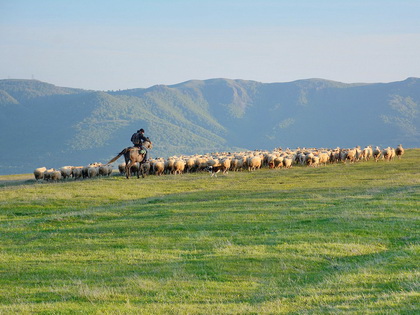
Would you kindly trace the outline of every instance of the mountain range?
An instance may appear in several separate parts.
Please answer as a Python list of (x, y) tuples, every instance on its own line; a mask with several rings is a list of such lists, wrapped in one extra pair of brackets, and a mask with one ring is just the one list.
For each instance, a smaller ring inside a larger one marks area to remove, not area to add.
[(137, 130), (143, 127), (155, 146), (150, 152), (151, 157), (167, 157), (177, 154), (201, 154), (219, 151), (231, 151), (260, 149), (269, 150), (279, 147), (352, 147), (359, 145), (420, 147), (420, 78), (409, 78), (403, 81), (387, 83), (366, 83), (348, 84), (320, 79), (310, 79), (284, 83), (263, 83), (254, 81), (222, 79), (193, 80), (170, 86), (160, 85), (144, 88), (110, 91), (98, 91), (61, 87), (35, 80), (0, 80), (0, 174), (28, 173), (41, 166), (57, 168), (66, 165), (83, 165), (93, 162), (106, 162), (124, 148), (131, 145), (130, 136)]

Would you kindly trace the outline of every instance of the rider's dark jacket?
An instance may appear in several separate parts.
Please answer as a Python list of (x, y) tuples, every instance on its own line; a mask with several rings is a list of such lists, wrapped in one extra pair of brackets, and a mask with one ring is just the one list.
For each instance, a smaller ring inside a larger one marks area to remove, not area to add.
[(147, 140), (147, 139), (142, 133), (138, 132), (139, 133), (134, 133), (131, 138), (131, 142), (137, 147), (141, 147), (142, 146), (142, 142)]

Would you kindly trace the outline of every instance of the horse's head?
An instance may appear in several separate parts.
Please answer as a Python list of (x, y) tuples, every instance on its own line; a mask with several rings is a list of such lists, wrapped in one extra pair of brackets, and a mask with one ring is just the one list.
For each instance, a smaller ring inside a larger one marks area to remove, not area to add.
[(153, 145), (151, 141), (149, 140), (145, 141), (144, 141), (142, 145), (144, 145), (142, 146), (148, 149), (152, 149), (153, 147)]

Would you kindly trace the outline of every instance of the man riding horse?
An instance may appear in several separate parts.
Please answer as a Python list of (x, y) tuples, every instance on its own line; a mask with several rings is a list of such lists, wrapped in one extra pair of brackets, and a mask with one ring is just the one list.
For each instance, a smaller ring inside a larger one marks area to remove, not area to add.
[(125, 168), (126, 177), (129, 178), (130, 174), (130, 169), (133, 164), (137, 163), (144, 164), (147, 160), (147, 149), (151, 149), (153, 147), (152, 143), (149, 138), (144, 136), (144, 129), (139, 129), (136, 133), (132, 135), (131, 140), (135, 146), (123, 149), (117, 156), (110, 160), (107, 164), (115, 162), (120, 156), (124, 155), (126, 165)]
[(144, 132), (145, 132), (143, 128), (137, 130), (137, 132), (132, 135), (131, 140), (135, 147), (138, 147), (140, 151), (143, 150), (146, 152), (143, 161), (143, 163), (147, 161), (147, 153), (148, 153), (146, 149), (143, 145), (144, 140), (145, 141), (149, 141), (150, 142), (149, 138), (144, 136)]

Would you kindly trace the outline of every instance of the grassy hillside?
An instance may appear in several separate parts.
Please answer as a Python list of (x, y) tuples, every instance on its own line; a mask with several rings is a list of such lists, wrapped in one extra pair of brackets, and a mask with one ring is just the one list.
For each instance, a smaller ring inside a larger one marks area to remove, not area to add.
[(333, 313), (382, 314), (386, 313), (413, 314), (418, 313), (419, 287), (419, 252), (420, 150), (408, 150), (403, 159), (390, 162), (362, 162), (351, 165), (339, 164), (316, 168), (297, 166), (289, 170), (268, 170), (234, 173), (212, 179), (206, 173), (127, 180), (119, 176), (100, 179), (51, 183), (35, 183), (30, 175), (0, 176), (0, 220), (2, 235), (0, 239), (0, 313), (77, 313), (230, 314)]

